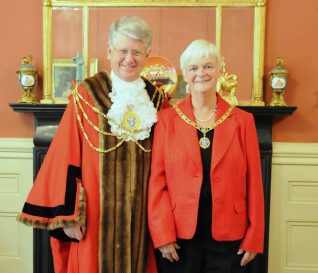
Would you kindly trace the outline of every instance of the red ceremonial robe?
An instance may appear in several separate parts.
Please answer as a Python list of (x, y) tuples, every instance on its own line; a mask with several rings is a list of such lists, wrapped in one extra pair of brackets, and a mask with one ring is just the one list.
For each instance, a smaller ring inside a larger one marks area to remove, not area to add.
[[(78, 88), (78, 92), (85, 100), (75, 104), (74, 94), (70, 96), (70, 100), (38, 175), (25, 204), (22, 212), (17, 218), (21, 223), (50, 230), (55, 273), (130, 273), (157, 272), (153, 256), (148, 257), (147, 250), (149, 245), (146, 221), (146, 203), (151, 154), (142, 150), (151, 148), (152, 137), (136, 143), (131, 141), (122, 143), (115, 137), (103, 134), (97, 131), (111, 132), (106, 118), (96, 113), (90, 105), (94, 106), (102, 112), (106, 114), (111, 105), (109, 94), (111, 87), (111, 83), (106, 73), (102, 72), (88, 79)], [(87, 229), (86, 236), (80, 241), (71, 240), (64, 233), (62, 228), (75, 224), (86, 225)], [(158, 111), (162, 107), (163, 93), (157, 89), (145, 80), (147, 93)], [(95, 150), (112, 150), (106, 153)]]

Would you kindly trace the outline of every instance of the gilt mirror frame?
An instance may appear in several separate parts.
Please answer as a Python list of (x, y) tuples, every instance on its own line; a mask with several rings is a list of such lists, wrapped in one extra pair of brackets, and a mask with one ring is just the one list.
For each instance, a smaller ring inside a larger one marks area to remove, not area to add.
[(89, 13), (89, 8), (96, 7), (148, 7), (152, 8), (157, 7), (197, 7), (214, 7), (216, 11), (215, 32), (216, 44), (220, 49), (221, 43), (222, 8), (227, 7), (250, 7), (254, 9), (253, 49), (253, 69), (253, 74), (251, 96), (250, 101), (239, 102), (240, 105), (263, 106), (265, 105), (263, 98), (264, 57), (265, 29), (265, 22), (266, 0), (179, 0), (175, 1), (165, 0), (132, 0), (128, 1), (100, 0), (43, 0), (43, 98), (40, 103), (59, 103), (54, 100), (53, 91), (52, 66), (53, 66), (52, 45), (52, 31), (53, 25), (52, 14), (54, 8), (82, 8), (82, 24), (83, 46), (84, 69), (85, 77), (87, 77), (90, 63), (88, 48), (88, 35)]

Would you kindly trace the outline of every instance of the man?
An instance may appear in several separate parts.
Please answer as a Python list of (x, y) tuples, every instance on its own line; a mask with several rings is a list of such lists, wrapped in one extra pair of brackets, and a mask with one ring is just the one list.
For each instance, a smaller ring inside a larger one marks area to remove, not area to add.
[(152, 128), (157, 119), (157, 112), (162, 106), (163, 94), (146, 80), (139, 77), (151, 49), (152, 35), (148, 25), (139, 18), (128, 16), (122, 17), (110, 26), (107, 50), (112, 70), (109, 77), (105, 72), (101, 72), (83, 82), (71, 95), (69, 103), (32, 189), (24, 206), (23, 211), (18, 217), (19, 222), (50, 230), (55, 273), (133, 273), (154, 272), (155, 266), (147, 262), (146, 198), (151, 156)]

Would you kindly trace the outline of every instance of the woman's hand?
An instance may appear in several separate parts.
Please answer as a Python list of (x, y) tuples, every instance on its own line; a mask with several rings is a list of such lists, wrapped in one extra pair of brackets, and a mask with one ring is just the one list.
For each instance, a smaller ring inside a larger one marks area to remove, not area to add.
[[(241, 266), (245, 266), (248, 263), (254, 259), (257, 254), (256, 252), (246, 251), (245, 252), (242, 259), (240, 263)], [(245, 251), (241, 249), (240, 248), (237, 254), (240, 255)]]
[(160, 252), (162, 253), (162, 257), (165, 258), (166, 258), (171, 262), (180, 260), (179, 259), (179, 257), (176, 251), (176, 249), (178, 249), (181, 247), (176, 243), (170, 243), (161, 247), (159, 247)]
[(86, 226), (81, 227), (78, 225), (74, 225), (76, 226), (68, 227), (63, 228), (65, 234), (69, 237), (73, 239), (81, 240), (85, 235), (86, 231)]

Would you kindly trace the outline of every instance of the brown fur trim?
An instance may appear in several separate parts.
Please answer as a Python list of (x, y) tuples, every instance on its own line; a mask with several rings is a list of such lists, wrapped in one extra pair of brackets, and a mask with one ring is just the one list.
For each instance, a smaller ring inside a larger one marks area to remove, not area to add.
[(58, 228), (68, 227), (73, 226), (78, 224), (81, 226), (85, 226), (86, 220), (86, 199), (84, 189), (81, 185), (80, 188), (78, 210), (78, 216), (74, 219), (64, 220), (66, 219), (58, 219), (51, 222), (44, 221), (32, 219), (26, 217), (19, 214), (16, 218), (17, 221), (22, 223), (28, 226), (32, 226), (36, 228), (46, 229), (51, 230)]
[[(147, 268), (147, 245), (148, 247), (146, 212), (147, 188), (150, 169), (150, 162), (151, 154), (143, 152), (134, 142), (125, 142), (122, 146), (109, 153), (99, 153), (100, 161), (100, 212), (99, 245), (99, 273), (145, 273)], [(105, 73), (101, 72), (84, 82), (84, 86), (96, 106), (106, 114), (110, 107), (109, 92), (111, 91), (110, 82)], [(144, 79), (149, 97), (153, 102), (160, 110), (164, 98), (163, 94), (148, 81)], [(99, 134), (99, 144), (101, 148), (116, 146), (118, 140), (115, 137), (111, 137)], [(110, 126), (105, 118), (99, 116), (99, 127), (104, 131), (110, 131)], [(145, 149), (151, 149), (152, 133), (151, 137), (139, 142)], [(106, 83), (100, 82), (104, 80), (106, 75)]]
[(111, 101), (109, 95), (110, 90), (111, 92), (111, 81), (106, 72), (100, 72), (89, 78), (85, 80), (83, 84), (85, 88), (90, 94), (94, 101), (98, 106), (103, 108), (101, 110), (105, 109), (105, 107), (109, 108), (111, 105)]
[(17, 221), (24, 224), (28, 226), (32, 226), (36, 228), (47, 229), (47, 221), (36, 220), (25, 217), (21, 215), (18, 215), (16, 218)]
[(47, 227), (48, 230), (52, 230), (54, 229), (68, 227), (76, 225), (85, 226), (86, 220), (86, 200), (84, 188), (80, 184), (79, 191), (80, 189), (79, 195), (78, 212), (78, 216), (74, 219), (67, 220), (65, 219), (59, 219), (55, 221), (50, 222)]

